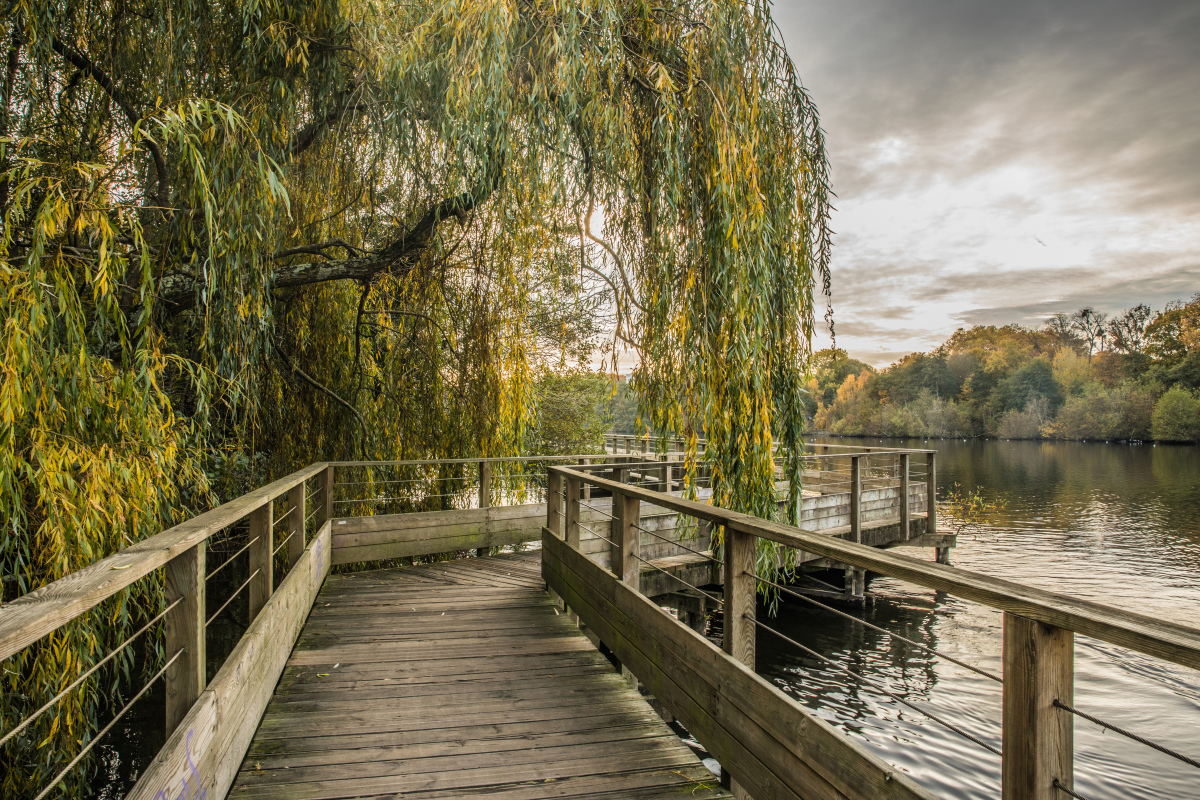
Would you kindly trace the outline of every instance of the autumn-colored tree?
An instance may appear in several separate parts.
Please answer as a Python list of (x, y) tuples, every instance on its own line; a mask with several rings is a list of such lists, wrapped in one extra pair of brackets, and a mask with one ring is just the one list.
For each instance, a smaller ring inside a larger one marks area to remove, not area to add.
[[(765, 1), (459, 0), (397, 4), (280, 0), (214, 4), (183, 0), (21, 0), (6, 7), (0, 133), (2, 373), (0, 377), (0, 564), (8, 600), (152, 534), (179, 517), (315, 458), (498, 455), (521, 452), (537, 415), (537, 380), (547, 365), (586, 365), (603, 335), (609, 365), (618, 347), (634, 350), (642, 417), (660, 435), (705, 433), (717, 503), (748, 512), (775, 515), (772, 446), (782, 443), (790, 475), (800, 477), (803, 369), (815, 320), (814, 293), (828, 287), (827, 166), (815, 110), (794, 72)], [(0, 715), (5, 726), (71, 680), (160, 605), (152, 580), (5, 664)], [(2, 752), (4, 792), (23, 797), (90, 737), (110, 674), (103, 671)], [(85, 769), (72, 774), (65, 792), (77, 794), (88, 781)]]

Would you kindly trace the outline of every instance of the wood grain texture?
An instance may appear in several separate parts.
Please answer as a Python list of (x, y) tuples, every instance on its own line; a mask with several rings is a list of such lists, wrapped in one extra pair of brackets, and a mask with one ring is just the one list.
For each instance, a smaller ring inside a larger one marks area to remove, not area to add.
[(1073, 706), (1073, 654), (1074, 638), (1071, 632), (1006, 612), (1003, 621), (1003, 669), (1002, 720), (1003, 729), (1002, 800), (1057, 800), (1060, 795), (1053, 782), (1057, 779), (1064, 787), (1073, 788), (1073, 717), (1067, 712), (1054, 706), (1055, 699)]
[(180, 604), (169, 611), (164, 620), (164, 648), (166, 653), (185, 652), (165, 672), (165, 702), (166, 730), (169, 734), (174, 731), (205, 688), (206, 642), (205, 630), (206, 562), (207, 542), (201, 542), (167, 563), (165, 571), (165, 600), (168, 604), (180, 598)]
[(536, 551), (330, 576), (317, 599), (229, 791), (230, 798), (296, 798), (303, 800), (399, 795), (427, 800), (486, 795), (490, 798), (623, 797), (659, 800), (682, 797), (728, 798), (713, 777), (548, 597)]

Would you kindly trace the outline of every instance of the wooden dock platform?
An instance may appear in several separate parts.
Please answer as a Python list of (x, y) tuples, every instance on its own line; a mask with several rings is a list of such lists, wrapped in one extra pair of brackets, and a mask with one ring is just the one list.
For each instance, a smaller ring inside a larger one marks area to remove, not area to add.
[(324, 800), (390, 795), (432, 800), (481, 796), (501, 800), (531, 798), (730, 798), (691, 751), (550, 599), (541, 576), (539, 552), (529, 553), (457, 560), (426, 566), (330, 575), (321, 590), (228, 795), (232, 798)]

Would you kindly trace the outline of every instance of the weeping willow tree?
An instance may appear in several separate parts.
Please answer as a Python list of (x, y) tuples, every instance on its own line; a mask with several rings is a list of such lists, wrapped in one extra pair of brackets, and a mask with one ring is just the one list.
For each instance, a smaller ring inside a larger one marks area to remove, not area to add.
[[(5, 5), (0, 120), (0, 320), (0, 505), (3, 600), (12, 600), (257, 482), (315, 459), (487, 456), (521, 453), (535, 415), (538, 371), (634, 353), (642, 416), (661, 437), (677, 434), (706, 440), (718, 504), (777, 517), (771, 452), (778, 446), (798, 487), (803, 381), (819, 285), (828, 294), (827, 171), (815, 109), (799, 83), (763, 0), (566, 0), (458, 0), (400, 3), (266, 0), (23, 0)], [(161, 606), (161, 587), (149, 579), (4, 664), (1, 732), (79, 675)], [(114, 673), (101, 671), (3, 749), (3, 792), (23, 797), (63, 766), (96, 729)], [(150, 639), (147, 652), (125, 651), (112, 670), (159, 658)], [(67, 794), (86, 792), (87, 767), (68, 776)]]

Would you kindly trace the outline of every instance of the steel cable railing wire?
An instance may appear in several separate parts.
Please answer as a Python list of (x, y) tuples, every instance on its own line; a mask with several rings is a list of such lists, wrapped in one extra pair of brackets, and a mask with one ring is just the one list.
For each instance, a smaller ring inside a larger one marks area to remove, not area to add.
[[(825, 609), (833, 613), (899, 640), (970, 670), (1002, 684), (1002, 679), (994, 674), (973, 666), (920, 643), (846, 613), (794, 591), (787, 587), (747, 571), (745, 574), (774, 587), (785, 593)], [(723, 565), (723, 561), (710, 554), (695, 550), (653, 531), (634, 525), (638, 530), (649, 534), (663, 541), (674, 545), (686, 551), (713, 561), (719, 565)], [(835, 588), (816, 579), (811, 579), (819, 583)]]
[[(652, 568), (667, 575), (675, 580), (718, 604), (723, 607), (723, 599), (708, 593), (688, 582), (676, 575), (664, 569), (635, 553), (630, 554), (639, 561), (646, 564)], [(581, 527), (587, 528), (595, 537), (609, 544), (616, 549), (620, 549), (620, 546), (608, 538), (601, 535), (586, 524), (581, 523)]]
[(91, 667), (40, 708), (28, 716), (19, 724), (2, 737), (0, 737), (0, 746), (2, 746), (28, 726), (42, 714), (118, 654), (134, 640), (163, 618), (170, 611), (182, 601), (181, 597), (171, 602), (165, 609), (117, 646), (103, 659)]
[(279, 544), (274, 548), (273, 552), (273, 556), (278, 554), (285, 544), (292, 538), (293, 538), (297, 531), (291, 531)]
[(49, 783), (33, 800), (43, 800), (82, 759), (107, 732), (123, 717), (136, 701), (142, 697), (151, 687), (182, 654), (186, 652), (186, 648), (181, 648), (143, 687), (132, 699), (128, 701), (107, 725), (102, 729), (85, 745), (77, 756), (53, 778)]
[[(928, 711), (896, 695), (875, 682), (838, 664), (834, 661), (799, 643), (749, 615), (744, 615), (747, 619), (797, 647), (829, 664), (839, 671), (859, 679), (898, 702), (926, 716), (963, 737), (999, 756), (1001, 751), (984, 742), (968, 732)], [(777, 583), (762, 578), (754, 573), (744, 572), (749, 576), (799, 598), (813, 603), (839, 615), (905, 642), (997, 681), (1002, 682), (999, 677), (934, 650), (926, 646), (801, 595)], [(710, 560), (718, 564), (724, 563), (712, 555), (695, 550), (640, 526), (634, 525), (639, 530), (675, 545), (682, 549)], [(720, 600), (667, 571), (634, 554), (635, 558), (665, 573), (722, 605)], [(595, 533), (615, 547), (615, 543)]]
[(1003, 683), (1002, 678), (983, 669), (973, 666), (920, 643), (868, 622), (860, 618), (833, 608), (812, 598), (807, 597), (773, 581), (761, 577), (753, 573), (745, 572), (745, 574), (774, 587), (787, 594), (818, 606), (841, 617), (851, 620), (871, 629), (885, 634), (895, 639), (906, 643), (977, 673), (999, 683)]
[(1083, 795), (1078, 793), (1072, 789), (1065, 786), (1056, 778), (1053, 780), (1052, 787), (1078, 800), (1091, 800)]
[(474, 481), (478, 479), (473, 475), (467, 476), (453, 476), (387, 480), (371, 481), (348, 481), (336, 482), (334, 486), (378, 485), (386, 485), (416, 483), (431, 483), (451, 481)]
[(954, 724), (949, 722), (892, 692), (872, 679), (842, 666), (833, 660), (800, 643), (762, 622), (750, 614), (744, 614), (743, 617), (801, 650), (826, 663), (836, 670), (853, 677), (898, 702), (931, 719), (951, 731), (980, 746), (998, 756), (1003, 756), (1001, 751)]
[(205, 622), (206, 628), (221, 613), (260, 572), (260, 569), (256, 569), (229, 597)]
[(1200, 762), (1157, 743), (1088, 714), (1060, 701), (1056, 698), (1053, 703), (1054, 706), (1128, 738), (1197, 768), (1200, 768)]
[(260, 537), (256, 536), (244, 545), (237, 551), (229, 557), (219, 566), (206, 576), (207, 581), (219, 573), (225, 567), (257, 541)]

